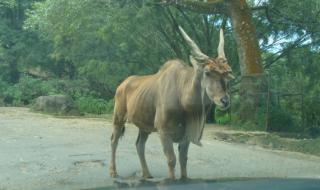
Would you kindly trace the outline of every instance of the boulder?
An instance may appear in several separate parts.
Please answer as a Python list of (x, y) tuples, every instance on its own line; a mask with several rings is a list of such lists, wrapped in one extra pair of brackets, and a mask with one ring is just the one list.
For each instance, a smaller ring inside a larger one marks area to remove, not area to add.
[(55, 114), (64, 115), (81, 115), (74, 102), (71, 97), (64, 95), (52, 95), (48, 96), (41, 96), (37, 98), (36, 99), (34, 104), (32, 108), (36, 111), (38, 111)]

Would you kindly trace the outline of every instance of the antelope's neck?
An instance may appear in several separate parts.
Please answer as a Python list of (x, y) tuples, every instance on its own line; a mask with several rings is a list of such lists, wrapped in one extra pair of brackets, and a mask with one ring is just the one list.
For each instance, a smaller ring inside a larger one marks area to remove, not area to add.
[(198, 70), (193, 70), (193, 74), (191, 86), (191, 90), (193, 94), (197, 96), (200, 95), (201, 95), (201, 91), (205, 89), (202, 89), (201, 80), (202, 82), (202, 71)]
[[(185, 80), (187, 80), (188, 81), (184, 87), (185, 88), (181, 90), (185, 92), (184, 94), (183, 92), (183, 101), (184, 107), (188, 110), (195, 110), (202, 107), (203, 102), (202, 98), (202, 93), (206, 93), (205, 92), (205, 89), (202, 89), (201, 83), (202, 77), (202, 72), (200, 71), (194, 70), (190, 70), (186, 76)], [(203, 94), (205, 96), (207, 95)]]

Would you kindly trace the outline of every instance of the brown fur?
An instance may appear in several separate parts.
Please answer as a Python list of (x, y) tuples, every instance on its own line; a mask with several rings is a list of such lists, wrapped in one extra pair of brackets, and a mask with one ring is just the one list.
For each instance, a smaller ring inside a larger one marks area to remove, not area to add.
[(219, 58), (215, 59), (209, 59), (207, 63), (208, 67), (211, 71), (215, 71), (221, 74), (225, 74), (233, 72), (232, 71), (231, 67), (229, 66), (227, 61), (225, 61), (227, 60), (222, 58)]
[[(200, 87), (196, 93), (191, 88), (193, 88), (192, 82), (193, 82), (194, 69), (185, 65), (181, 60), (173, 60), (167, 62), (156, 74), (145, 76), (133, 76), (126, 79), (117, 89), (115, 99), (116, 104), (114, 112), (114, 125), (123, 125), (126, 120), (135, 124), (141, 130), (147, 132), (152, 132), (161, 130), (171, 134), (169, 135), (177, 142), (181, 141), (185, 136), (186, 123), (192, 122), (193, 124), (205, 115), (201, 112), (202, 107), (201, 96), (201, 92)], [(188, 134), (189, 140), (197, 144), (199, 144), (202, 129), (199, 128), (200, 132)], [(163, 120), (168, 120), (168, 125), (163, 126)], [(206, 97), (206, 103), (208, 107), (210, 103)], [(189, 126), (191, 127), (203, 127), (198, 125)]]

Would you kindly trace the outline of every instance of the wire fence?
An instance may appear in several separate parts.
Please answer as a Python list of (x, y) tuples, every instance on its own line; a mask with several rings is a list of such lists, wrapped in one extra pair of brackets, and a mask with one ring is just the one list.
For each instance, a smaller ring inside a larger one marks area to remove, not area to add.
[[(231, 108), (228, 113), (230, 121), (233, 121), (245, 119), (249, 117), (257, 126), (266, 131), (275, 130), (275, 124), (279, 128), (289, 125), (295, 125), (296, 128), (301, 129), (312, 126), (320, 128), (320, 120), (317, 112), (320, 111), (320, 97), (314, 97), (314, 102), (311, 100), (314, 107), (318, 106), (319, 110), (315, 110), (310, 116), (309, 109), (305, 107), (305, 93), (302, 86), (294, 92), (288, 89), (277, 89), (275, 84), (277, 81), (271, 80), (271, 76), (267, 74), (263, 74), (259, 75), (251, 75), (243, 76), (239, 82), (238, 80), (238, 91), (231, 91)], [(247, 109), (241, 109), (241, 106), (245, 104)]]

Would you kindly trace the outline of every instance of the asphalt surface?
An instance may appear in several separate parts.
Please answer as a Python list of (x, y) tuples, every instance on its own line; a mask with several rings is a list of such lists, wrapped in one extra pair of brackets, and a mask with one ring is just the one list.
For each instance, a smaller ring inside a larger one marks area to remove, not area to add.
[[(119, 187), (115, 184), (123, 183), (127, 185), (141, 183), (141, 170), (140, 165), (134, 144), (137, 136), (137, 128), (131, 125), (127, 126), (125, 136), (120, 140), (117, 155), (117, 164), (118, 172), (121, 177), (115, 181), (109, 177), (108, 170), (109, 166), (111, 125), (109, 120), (98, 118), (59, 118), (47, 115), (29, 112), (27, 108), (0, 108), (0, 190), (23, 189), (91, 189), (101, 187)], [(255, 178), (292, 178), (320, 180), (320, 158), (299, 153), (269, 150), (253, 146), (233, 144), (214, 140), (209, 136), (211, 128), (206, 128), (204, 137), (202, 141), (203, 147), (191, 145), (189, 153), (188, 168), (189, 177), (195, 179), (204, 181), (209, 180)], [(158, 136), (155, 132), (149, 137), (146, 147), (146, 157), (151, 173), (154, 177), (153, 182), (165, 181), (167, 174), (166, 158), (163, 154)], [(179, 165), (177, 165), (176, 176), (179, 177)]]

